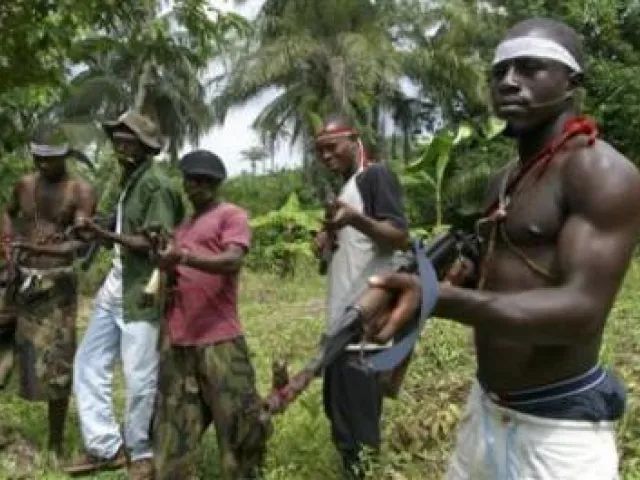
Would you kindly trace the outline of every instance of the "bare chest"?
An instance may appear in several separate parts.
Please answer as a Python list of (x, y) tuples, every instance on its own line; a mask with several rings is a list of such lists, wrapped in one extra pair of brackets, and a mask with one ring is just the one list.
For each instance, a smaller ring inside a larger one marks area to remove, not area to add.
[(25, 222), (36, 225), (41, 223), (63, 227), (70, 225), (73, 221), (77, 202), (74, 193), (73, 183), (69, 180), (54, 184), (42, 182), (38, 182), (34, 180), (26, 185), (22, 190), (20, 197), (20, 215)]
[[(565, 220), (565, 211), (563, 203), (562, 187), (559, 173), (556, 168), (549, 168), (540, 179), (535, 175), (530, 175), (523, 179), (512, 192), (502, 193), (497, 189), (491, 195), (491, 201), (498, 201), (501, 197), (505, 208), (506, 215), (502, 221), (502, 225), (510, 241), (520, 247), (532, 247), (555, 246), (556, 242)], [(509, 175), (508, 171), (505, 175)]]

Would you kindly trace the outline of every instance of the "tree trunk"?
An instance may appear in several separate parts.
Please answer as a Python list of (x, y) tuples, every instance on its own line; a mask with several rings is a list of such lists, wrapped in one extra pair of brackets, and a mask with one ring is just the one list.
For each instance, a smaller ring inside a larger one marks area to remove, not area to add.
[(407, 128), (403, 129), (403, 157), (405, 165), (409, 163), (410, 149), (411, 151), (410, 140), (410, 135), (409, 130), (410, 129)]
[(329, 61), (329, 84), (332, 90), (333, 98), (337, 108), (340, 113), (346, 114), (348, 110), (348, 98), (346, 82), (346, 67), (343, 58), (339, 57), (331, 57)]
[[(138, 82), (135, 94), (133, 107), (135, 112), (144, 113), (145, 101), (147, 99), (148, 87), (151, 83), (154, 64), (153, 58), (147, 58), (143, 64), (140, 76)], [(145, 30), (147, 30), (155, 17), (155, 3), (150, 0), (144, 0), (146, 12), (145, 15)]]
[(395, 132), (394, 132), (391, 137), (391, 144), (390, 148), (391, 152), (390, 157), (391, 155), (391, 159), (395, 159), (397, 154), (397, 136)]
[(151, 81), (151, 76), (153, 67), (153, 63), (150, 59), (144, 63), (141, 74), (138, 80), (138, 84), (134, 101), (134, 110), (139, 113), (143, 113), (144, 111), (145, 101), (147, 97), (147, 88)]

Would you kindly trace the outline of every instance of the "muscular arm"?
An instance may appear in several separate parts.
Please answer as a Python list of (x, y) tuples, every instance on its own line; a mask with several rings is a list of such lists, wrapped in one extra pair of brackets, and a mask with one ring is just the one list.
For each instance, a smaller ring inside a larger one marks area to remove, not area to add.
[(377, 244), (381, 246), (393, 249), (403, 249), (407, 247), (409, 237), (407, 230), (401, 229), (396, 226), (390, 221), (380, 221), (357, 213), (351, 223), (353, 227), (369, 237)]
[(358, 180), (358, 186), (361, 193), (364, 205), (364, 214), (357, 212), (351, 222), (351, 226), (369, 237), (379, 246), (392, 249), (405, 249), (408, 244), (409, 237), (402, 199), (402, 192), (400, 184), (392, 172), (382, 165), (371, 165)]
[(149, 251), (151, 245), (146, 236), (133, 234), (127, 235), (123, 234), (119, 234), (103, 228), (97, 225), (93, 227), (94, 232), (104, 240), (111, 242), (118, 243), (131, 250), (142, 253)]
[(223, 251), (217, 254), (209, 255), (203, 255), (187, 252), (183, 255), (182, 265), (197, 269), (212, 274), (235, 274), (241, 269), (245, 253), (245, 249), (240, 246), (235, 244), (231, 244)]
[[(178, 200), (174, 195), (169, 186), (157, 183), (150, 184), (145, 195), (145, 200), (148, 204), (145, 210), (144, 218), (141, 225), (138, 226), (142, 229), (146, 229), (154, 227), (162, 227), (167, 230), (171, 230), (180, 220)], [(146, 253), (150, 250), (151, 245), (148, 239), (145, 235), (132, 233), (128, 234), (118, 234), (94, 224), (93, 229), (95, 233), (105, 240), (121, 244), (126, 248), (137, 253)]]
[(634, 167), (621, 158), (613, 158), (614, 153), (599, 153), (595, 148), (577, 153), (568, 159), (563, 172), (563, 179), (568, 217), (559, 235), (557, 256), (563, 280), (559, 286), (512, 293), (504, 293), (467, 290), (448, 285), (441, 286), (436, 314), (473, 327), (525, 342), (554, 345), (578, 343), (595, 334), (602, 328), (628, 267), (640, 228), (640, 216), (637, 209), (640, 199), (640, 176)]

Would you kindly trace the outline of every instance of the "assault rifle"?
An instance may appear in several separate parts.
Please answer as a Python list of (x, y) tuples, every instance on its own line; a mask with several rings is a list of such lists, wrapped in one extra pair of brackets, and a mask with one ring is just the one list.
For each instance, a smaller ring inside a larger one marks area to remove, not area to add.
[[(336, 232), (332, 230), (325, 230), (327, 237), (326, 241), (320, 254), (319, 271), (320, 275), (326, 275), (331, 258), (332, 255), (336, 248)], [(324, 197), (323, 201), (324, 205), (324, 219), (329, 220), (333, 218), (335, 214), (334, 202), (335, 200), (335, 195), (329, 186), (324, 186)]]
[[(87, 241), (87, 245), (76, 261), (84, 272), (89, 269), (99, 252), (104, 245), (104, 240), (97, 238), (93, 238)], [(105, 229), (115, 231), (116, 217), (115, 213), (110, 215), (97, 215), (93, 217), (93, 222)], [(71, 226), (65, 233), (66, 238), (70, 238), (77, 237), (77, 227)]]
[[(162, 294), (167, 282), (167, 277), (163, 278), (163, 274), (160, 269), (156, 267), (149, 278), (140, 298), (139, 299), (139, 306), (149, 306), (155, 303), (162, 301)], [(169, 231), (163, 227), (158, 225), (141, 230), (136, 232), (145, 236), (150, 244), (150, 256), (152, 257), (160, 251), (165, 249), (168, 245), (172, 236)]]
[[(416, 273), (420, 276), (422, 288), (422, 302), (419, 315), (394, 337), (392, 347), (361, 359), (364, 368), (379, 372), (387, 372), (394, 369), (408, 357), (416, 342), (427, 318), (435, 305), (437, 294), (437, 283), (445, 277), (456, 260), (463, 259), (477, 264), (480, 254), (480, 242), (476, 236), (457, 231), (442, 233), (426, 246), (420, 241), (414, 241), (413, 247), (406, 255), (394, 271)], [(262, 402), (259, 418), (263, 426), (268, 424), (272, 415), (282, 413), (310, 384), (315, 378), (343, 352), (348, 345), (358, 341), (363, 336), (365, 324), (390, 307), (395, 299), (393, 294), (379, 288), (367, 288), (355, 303), (346, 308), (336, 327), (321, 339), (315, 355), (304, 368), (290, 379), (284, 362), (274, 362), (273, 367), (272, 391)]]

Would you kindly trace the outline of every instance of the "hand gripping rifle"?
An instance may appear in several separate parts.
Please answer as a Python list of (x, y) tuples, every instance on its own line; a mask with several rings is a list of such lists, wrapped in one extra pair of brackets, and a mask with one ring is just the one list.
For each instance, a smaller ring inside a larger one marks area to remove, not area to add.
[[(460, 259), (470, 260), (476, 264), (480, 256), (480, 244), (477, 236), (456, 231), (441, 234), (426, 246), (419, 240), (413, 241), (413, 247), (394, 271), (415, 273), (419, 274), (422, 291), (422, 299), (419, 313), (395, 336), (391, 347), (362, 359), (362, 367), (374, 372), (388, 372), (400, 365), (410, 354), (437, 300), (438, 281), (443, 279), (453, 264)], [(363, 333), (363, 325), (391, 306), (395, 295), (380, 288), (367, 288), (356, 303), (346, 308), (336, 327), (322, 338), (314, 358), (298, 373), (290, 380), (284, 362), (274, 362), (273, 371), (272, 392), (263, 400), (260, 418), (264, 426), (268, 423), (272, 415), (282, 413), (310, 384), (313, 380), (345, 350), (346, 346), (360, 339)]]
[[(166, 285), (166, 281), (160, 269), (156, 266), (151, 274), (139, 300), (140, 306), (150, 306), (157, 302), (162, 302), (162, 296)], [(150, 256), (153, 256), (167, 247), (170, 241), (170, 232), (160, 225), (156, 225), (139, 231), (138, 233), (144, 235), (147, 239), (150, 245)]]

